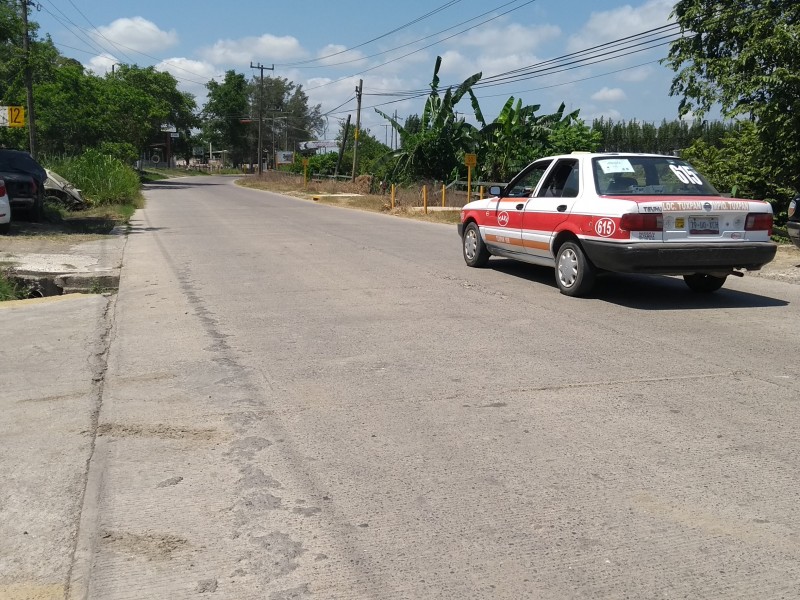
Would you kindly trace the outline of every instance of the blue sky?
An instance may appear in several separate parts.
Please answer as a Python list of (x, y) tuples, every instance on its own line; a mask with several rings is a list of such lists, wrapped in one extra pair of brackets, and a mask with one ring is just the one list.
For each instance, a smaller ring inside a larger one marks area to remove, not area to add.
[[(203, 104), (206, 81), (221, 78), (228, 68), (254, 76), (250, 62), (275, 67), (274, 74), (303, 85), (310, 101), (329, 113), (327, 137), (333, 137), (348, 112), (355, 117), (355, 88), (360, 78), (364, 81), (362, 123), (380, 140), (387, 141), (386, 122), (373, 111), (375, 105), (402, 118), (421, 111), (425, 99), (382, 95), (428, 88), (436, 56), (442, 55), (441, 84), (456, 84), (479, 70), (487, 78), (547, 61), (669, 24), (674, 0), (434, 0), (406, 0), (402, 3), (347, 0), (268, 3), (248, 0), (227, 1), (123, 0), (39, 0), (40, 9), (30, 16), (40, 24), (40, 35), (49, 34), (61, 51), (101, 75), (117, 63), (133, 63), (168, 71)], [(667, 45), (610, 60), (535, 77), (520, 78), (476, 90), (486, 119), (492, 120), (510, 95), (528, 104), (542, 104), (541, 112), (552, 112), (562, 102), (588, 120), (601, 116), (652, 121), (677, 118), (678, 99), (668, 95), (672, 72), (657, 62), (667, 54)], [(458, 106), (474, 122), (468, 100)], [(599, 57), (600, 49), (574, 58)]]

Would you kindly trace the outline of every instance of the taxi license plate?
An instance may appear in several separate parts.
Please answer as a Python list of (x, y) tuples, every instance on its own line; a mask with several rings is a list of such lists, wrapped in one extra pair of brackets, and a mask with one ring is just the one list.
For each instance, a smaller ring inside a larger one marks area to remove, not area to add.
[(719, 235), (719, 218), (715, 216), (688, 216), (689, 233), (693, 235)]

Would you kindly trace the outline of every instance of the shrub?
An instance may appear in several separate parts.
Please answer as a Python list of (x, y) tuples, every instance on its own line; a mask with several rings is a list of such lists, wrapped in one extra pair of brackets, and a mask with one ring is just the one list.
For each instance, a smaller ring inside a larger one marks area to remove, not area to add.
[(139, 178), (136, 172), (119, 159), (91, 148), (78, 157), (67, 157), (51, 162), (48, 166), (81, 190), (85, 198), (94, 205), (121, 204), (135, 204), (140, 196), (140, 187)]

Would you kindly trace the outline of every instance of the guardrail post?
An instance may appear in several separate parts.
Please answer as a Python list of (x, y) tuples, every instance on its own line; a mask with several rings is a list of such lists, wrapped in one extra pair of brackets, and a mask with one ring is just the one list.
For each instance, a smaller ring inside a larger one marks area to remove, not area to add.
[(428, 214), (427, 190), (427, 187), (428, 186), (424, 185), (422, 191), (423, 196), (423, 200), (424, 214)]
[(484, 186), (481, 185), (479, 188), (479, 200), (482, 200), (484, 197)]
[(394, 182), (391, 186), (391, 210), (393, 211), (395, 207), (395, 186)]
[(444, 183), (442, 185), (442, 207), (443, 209), (446, 205), (446, 187)]

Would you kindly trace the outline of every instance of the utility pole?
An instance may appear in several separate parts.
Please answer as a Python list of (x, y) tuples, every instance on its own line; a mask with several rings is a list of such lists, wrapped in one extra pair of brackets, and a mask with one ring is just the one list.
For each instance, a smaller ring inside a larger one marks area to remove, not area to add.
[[(397, 142), (397, 129), (395, 126), (394, 132), (392, 135), (393, 139), (394, 137), (394, 142), (392, 145), (392, 150), (397, 150), (398, 145)], [(397, 109), (395, 109), (394, 112), (394, 122), (397, 123)]]
[(33, 94), (31, 64), (30, 55), (30, 48), (28, 14), (28, 4), (29, 0), (21, 0), (23, 26), (24, 30), (23, 35), (23, 51), (25, 64), (24, 69), (24, 81), (26, 89), (28, 118), (30, 153), (35, 160), (37, 156), (36, 145), (36, 138), (35, 115)]
[(342, 140), (338, 158), (335, 169), (334, 177), (337, 178), (341, 164), (344, 151), (346, 145), (350, 122), (351, 116), (352, 115), (348, 114), (345, 126)]
[(270, 67), (266, 67), (260, 63), (254, 65), (251, 60), (250, 67), (252, 69), (260, 69), (259, 97), (258, 110), (258, 170), (259, 176), (263, 171), (263, 160), (262, 137), (262, 123), (263, 119), (262, 115), (263, 93), (263, 89), (264, 69), (274, 71), (274, 64)]
[(351, 181), (355, 182), (356, 175), (358, 152), (358, 144), (360, 132), (360, 125), (361, 105), (363, 85), (363, 80), (359, 80), (359, 84), (356, 90), (357, 107), (356, 122), (354, 136), (354, 142), (353, 165)]

